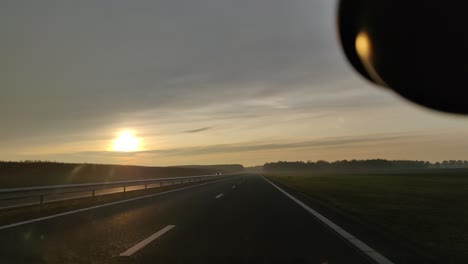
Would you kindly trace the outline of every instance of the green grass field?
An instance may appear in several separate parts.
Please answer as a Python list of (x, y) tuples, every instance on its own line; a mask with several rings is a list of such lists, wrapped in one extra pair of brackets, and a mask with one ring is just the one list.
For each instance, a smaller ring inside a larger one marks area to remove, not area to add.
[(423, 249), (424, 254), (431, 259), (439, 261), (450, 260), (438, 263), (468, 263), (468, 238), (468, 174), (464, 173), (450, 174), (442, 174), (432, 173), (428, 175), (420, 174), (377, 175), (312, 175), (300, 174), (266, 175), (275, 181), (297, 191), (304, 193), (310, 198), (318, 201), (326, 207), (332, 208), (381, 230), (385, 233), (398, 237)]

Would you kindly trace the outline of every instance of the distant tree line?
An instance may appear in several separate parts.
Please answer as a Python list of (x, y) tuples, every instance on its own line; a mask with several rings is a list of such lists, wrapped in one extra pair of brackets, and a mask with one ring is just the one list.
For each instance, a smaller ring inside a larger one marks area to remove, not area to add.
[(302, 161), (296, 161), (292, 162), (284, 161), (273, 162), (264, 164), (263, 170), (268, 172), (279, 171), (347, 171), (358, 170), (356, 171), (365, 170), (396, 170), (419, 169), (448, 168), (468, 168), (468, 161), (458, 160), (446, 160), (442, 162), (437, 162), (433, 163), (426, 161), (398, 160), (370, 159), (366, 160), (343, 160), (331, 162), (320, 160), (315, 162), (309, 161), (306, 162)]
[(217, 170), (224, 173), (232, 173), (241, 172), (245, 170), (244, 166), (240, 164), (218, 164), (214, 165), (192, 165), (172, 166), (170, 167), (188, 168), (207, 169), (212, 169)]

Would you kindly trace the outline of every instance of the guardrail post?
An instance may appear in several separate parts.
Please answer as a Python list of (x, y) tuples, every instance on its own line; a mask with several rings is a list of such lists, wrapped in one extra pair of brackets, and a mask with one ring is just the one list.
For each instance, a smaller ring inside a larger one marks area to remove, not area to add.
[(143, 189), (147, 189), (147, 184), (145, 184), (145, 188)]
[(126, 186), (123, 187), (123, 192), (126, 192)]
[(93, 188), (92, 193), (92, 197), (96, 196), (95, 195), (95, 190)]

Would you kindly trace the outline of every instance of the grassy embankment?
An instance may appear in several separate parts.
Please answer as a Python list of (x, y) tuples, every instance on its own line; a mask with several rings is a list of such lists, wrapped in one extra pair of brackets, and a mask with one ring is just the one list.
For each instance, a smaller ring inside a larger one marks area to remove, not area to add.
[(89, 164), (77, 164), (46, 162), (0, 162), (0, 189), (7, 188), (68, 184), (105, 182), (146, 179), (169, 177), (191, 176), (213, 174), (217, 172), (229, 173), (230, 172), (239, 172), (243, 170), (242, 165), (224, 165), (202, 166), (190, 167), (192, 166), (172, 167), (154, 167), (123, 165)]
[(345, 218), (356, 219), (362, 224), (373, 228), (404, 243), (415, 245), (424, 256), (439, 263), (468, 263), (468, 238), (468, 170), (459, 170), (453, 173), (446, 172), (440, 173), (422, 173), (363, 175), (316, 175), (304, 173), (267, 175), (274, 181), (305, 195), (325, 208), (340, 212)]

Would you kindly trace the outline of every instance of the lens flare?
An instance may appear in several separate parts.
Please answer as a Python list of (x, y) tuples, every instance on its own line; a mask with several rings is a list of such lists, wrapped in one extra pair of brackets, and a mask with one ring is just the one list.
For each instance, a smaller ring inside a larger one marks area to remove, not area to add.
[(362, 64), (372, 80), (377, 83), (383, 86), (388, 86), (383, 80), (378, 73), (374, 66), (372, 59), (373, 54), (372, 47), (372, 43), (368, 35), (365, 31), (361, 31), (356, 37), (355, 42), (355, 49), (362, 63)]

